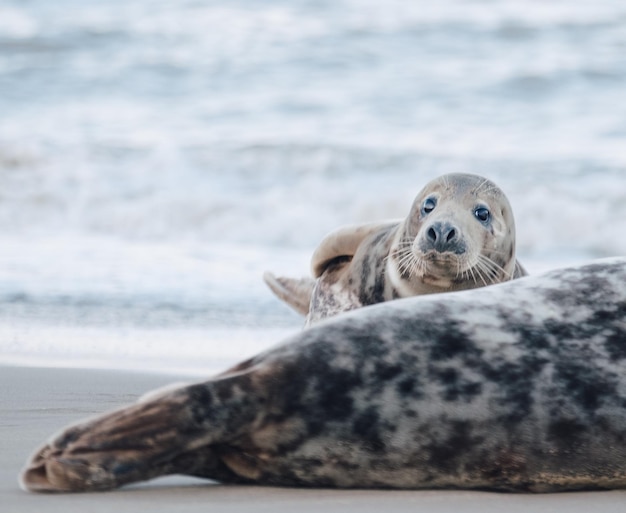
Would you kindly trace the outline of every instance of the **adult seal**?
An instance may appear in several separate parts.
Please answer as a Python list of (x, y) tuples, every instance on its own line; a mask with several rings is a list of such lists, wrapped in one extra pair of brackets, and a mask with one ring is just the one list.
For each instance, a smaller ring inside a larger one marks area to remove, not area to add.
[(528, 274), (516, 259), (514, 218), (509, 201), (501, 189), (488, 179), (471, 174), (447, 174), (427, 184), (415, 199), (407, 217), (402, 220), (343, 227), (327, 235), (312, 256), (312, 269), (315, 279), (305, 278), (297, 280), (266, 273), (263, 277), (275, 294), (299, 312), (307, 315), (307, 326), (341, 312), (389, 300), (420, 295), (471, 289), (515, 279)]
[(270, 485), (376, 488), (455, 488), (545, 492), (626, 487), (626, 258), (605, 260), (480, 289), (449, 294), (415, 297), (362, 308), (323, 322), (209, 380), (158, 393), (135, 404), (66, 429), (34, 454), (21, 476), (21, 485), (29, 491), (54, 492), (105, 490), (171, 473), (200, 476), (228, 483), (250, 483)]

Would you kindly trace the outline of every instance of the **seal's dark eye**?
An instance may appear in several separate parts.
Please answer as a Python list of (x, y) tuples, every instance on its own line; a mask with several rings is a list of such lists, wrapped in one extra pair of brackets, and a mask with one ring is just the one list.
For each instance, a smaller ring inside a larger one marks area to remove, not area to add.
[(428, 214), (433, 211), (436, 205), (436, 199), (432, 198), (427, 198), (424, 202), (424, 203), (422, 207), (422, 213), (424, 214)]
[(491, 215), (488, 209), (483, 207), (478, 207), (474, 212), (475, 217), (480, 221), (484, 223), (488, 222), (490, 219)]

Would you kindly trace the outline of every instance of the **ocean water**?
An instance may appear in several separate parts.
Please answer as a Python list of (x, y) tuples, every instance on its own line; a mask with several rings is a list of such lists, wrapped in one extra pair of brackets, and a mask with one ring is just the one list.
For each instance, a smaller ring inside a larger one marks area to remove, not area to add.
[(301, 319), (274, 298), (260, 280), (264, 269), (296, 275), (307, 273), (310, 253), (324, 234), (342, 224), (405, 216), (416, 193), (429, 180), (446, 172), (471, 172), (491, 178), (507, 193), (515, 211), (520, 259), (533, 272), (603, 256), (626, 254), (626, 3), (616, 0), (442, 0), (438, 2), (350, 0), (181, 1), (133, 0), (0, 0), (0, 363), (110, 367), (196, 373), (211, 372), (265, 348), (301, 328)]

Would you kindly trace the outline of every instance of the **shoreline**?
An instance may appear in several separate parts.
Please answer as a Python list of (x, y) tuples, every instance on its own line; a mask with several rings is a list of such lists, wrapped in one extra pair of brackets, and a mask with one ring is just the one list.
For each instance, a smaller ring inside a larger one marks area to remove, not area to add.
[(580, 492), (540, 495), (495, 493), (475, 491), (411, 491), (302, 489), (225, 485), (191, 477), (173, 476), (137, 484), (112, 492), (77, 494), (33, 494), (22, 491), (17, 484), (18, 473), (30, 455), (51, 436), (69, 423), (130, 403), (148, 391), (178, 381), (188, 381), (190, 377), (127, 371), (0, 366), (0, 386), (3, 391), (0, 407), (0, 451), (3, 461), (0, 471), (0, 499), (5, 510), (25, 513), (77, 511), (79, 507), (94, 513), (115, 511), (121, 513), (149, 509), (153, 512), (162, 513), (178, 510), (192, 512), (220, 511), (241, 513), (270, 511), (274, 513), (309, 512), (378, 512), (385, 508), (398, 512), (424, 513), (465, 512), (488, 513), (506, 510), (510, 513), (531, 511), (539, 513), (566, 509), (572, 513), (585, 513), (595, 507), (604, 513), (622, 512), (626, 503), (626, 491)]

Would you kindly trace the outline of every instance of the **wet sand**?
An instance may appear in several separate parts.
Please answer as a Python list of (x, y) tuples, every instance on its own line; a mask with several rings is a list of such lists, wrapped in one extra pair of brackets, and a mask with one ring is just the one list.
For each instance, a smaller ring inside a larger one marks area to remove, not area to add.
[(592, 511), (607, 513), (626, 511), (626, 491), (575, 493), (539, 495), (454, 491), (403, 491), (294, 489), (241, 486), (227, 486), (192, 478), (173, 476), (135, 485), (113, 492), (82, 494), (43, 495), (26, 493), (18, 487), (17, 476), (28, 456), (48, 438), (68, 423), (129, 403), (148, 390), (177, 381), (189, 381), (187, 377), (112, 371), (10, 367), (0, 367), (0, 510), (13, 513), (70, 512), (75, 511), (117, 513), (144, 511), (166, 513), (178, 511), (193, 512), (270, 512), (274, 513), (343, 512), (374, 512), (449, 513), (483, 513), (552, 512), (585, 513)]

